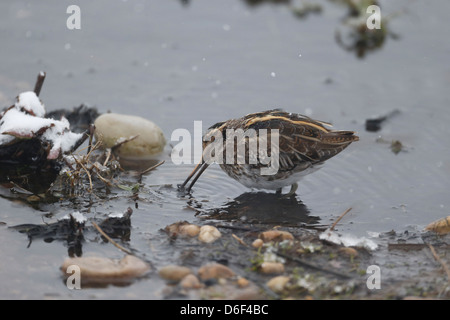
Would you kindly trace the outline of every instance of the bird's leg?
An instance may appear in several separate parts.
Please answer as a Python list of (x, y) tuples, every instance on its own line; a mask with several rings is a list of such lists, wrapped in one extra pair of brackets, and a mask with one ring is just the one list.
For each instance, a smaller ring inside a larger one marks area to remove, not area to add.
[(284, 198), (288, 198), (294, 195), (297, 189), (298, 189), (298, 185), (297, 183), (293, 183), (290, 190), (287, 194), (282, 197)]

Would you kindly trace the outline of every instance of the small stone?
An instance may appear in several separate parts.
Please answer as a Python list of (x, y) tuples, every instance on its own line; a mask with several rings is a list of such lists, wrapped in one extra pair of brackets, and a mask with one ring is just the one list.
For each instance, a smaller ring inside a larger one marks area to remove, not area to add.
[(356, 249), (349, 247), (343, 247), (339, 249), (339, 252), (343, 253), (343, 254), (348, 256), (351, 257), (356, 257), (358, 255), (358, 251)]
[(162, 267), (159, 271), (159, 275), (164, 279), (177, 282), (184, 278), (186, 276), (190, 274), (192, 274), (192, 272), (190, 268), (176, 265), (169, 265)]
[(36, 202), (41, 200), (41, 198), (39, 196), (35, 195), (29, 195), (31, 196), (27, 197), (27, 201), (32, 202)]
[(200, 232), (200, 227), (196, 225), (192, 224), (188, 224), (180, 227), (180, 234), (182, 235), (186, 235), (190, 237), (194, 237), (198, 235)]
[(285, 240), (294, 240), (294, 239), (293, 235), (289, 232), (280, 230), (267, 230), (269, 231), (262, 232), (259, 236), (259, 238), (263, 240), (264, 242), (275, 241), (277, 242)]
[(443, 218), (442, 218), (427, 225), (425, 228), (427, 230), (436, 232), (436, 233), (441, 235), (445, 234), (450, 233), (450, 216), (448, 216)]
[(150, 271), (150, 266), (142, 260), (132, 255), (126, 255), (122, 260), (114, 260), (102, 257), (83, 257), (69, 258), (65, 259), (60, 269), (67, 278), (73, 273), (67, 273), (69, 266), (75, 266), (79, 267), (81, 275), (81, 281), (85, 283), (117, 283), (126, 282), (138, 277), (141, 277)]
[(220, 232), (217, 228), (213, 226), (205, 225), (200, 228), (200, 233), (199, 231), (198, 239), (202, 242), (207, 243), (211, 243), (221, 237), (221, 233)]
[(258, 238), (259, 239), (254, 240), (252, 244), (252, 245), (254, 248), (258, 248), (263, 247), (261, 246), (265, 243), (264, 242), (263, 240)]
[(263, 262), (260, 267), (260, 270), (262, 273), (269, 274), (283, 273), (284, 271), (284, 266), (282, 263), (276, 262)]
[(231, 269), (224, 265), (217, 263), (208, 263), (200, 268), (198, 271), (198, 276), (199, 274), (200, 279), (205, 280), (214, 279), (225, 278), (229, 278), (234, 276), (235, 275), (233, 271)]
[(289, 282), (290, 278), (287, 276), (276, 276), (268, 281), (266, 284), (268, 288), (277, 293), (282, 292), (285, 287), (288, 282)]
[(203, 285), (199, 280), (194, 274), (187, 274), (180, 282), (180, 286), (185, 289), (198, 289), (203, 287)]
[(240, 278), (237, 281), (237, 283), (238, 287), (243, 288), (248, 286), (250, 282), (246, 279), (242, 277), (238, 277)]
[(170, 237), (185, 236), (187, 236), (194, 237), (198, 235), (200, 231), (200, 227), (196, 225), (190, 223), (186, 221), (182, 221), (171, 224), (165, 227), (165, 231), (169, 234)]
[(157, 125), (150, 121), (141, 117), (136, 116), (111, 113), (106, 113), (98, 117), (94, 123), (96, 128), (95, 133), (95, 137), (98, 141), (102, 141), (102, 145), (106, 148), (110, 148), (122, 141), (135, 136), (138, 137), (119, 146), (116, 151), (117, 156), (127, 159), (146, 159), (150, 158), (154, 155), (162, 152), (166, 143), (166, 141), (162, 131)]

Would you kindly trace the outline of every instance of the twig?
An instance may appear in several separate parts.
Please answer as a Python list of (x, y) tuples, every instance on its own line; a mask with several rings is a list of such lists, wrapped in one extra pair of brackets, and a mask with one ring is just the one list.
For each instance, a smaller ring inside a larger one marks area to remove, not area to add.
[(87, 132), (88, 131), (85, 131), (80, 139), (79, 138), (71, 149), (72, 152), (78, 149), (78, 147), (80, 147), (85, 141), (88, 137), (89, 136)]
[(96, 129), (94, 124), (91, 124), (89, 127), (89, 140), (87, 152), (89, 154), (91, 150), (92, 143), (93, 137), (95, 130)]
[(92, 221), (92, 224), (102, 236), (104, 236), (108, 241), (121, 250), (128, 254), (132, 255), (132, 253), (128, 250), (123, 247), (110, 238), (96, 223)]
[(85, 166), (79, 161), (75, 158), (74, 159), (76, 162), (78, 164), (83, 168), (87, 175), (89, 180), (90, 188), (91, 192), (93, 189), (93, 188), (91, 176), (89, 172)]
[(108, 162), (111, 155), (111, 149), (109, 148), (107, 149), (106, 150), (106, 158), (103, 164), (103, 166), (107, 166), (106, 165)]
[(313, 264), (302, 259), (297, 257), (288, 255), (281, 252), (277, 252), (276, 254), (286, 259), (288, 259), (296, 262), (306, 267), (317, 270), (322, 272), (327, 273), (346, 279), (350, 279), (351, 277), (350, 275), (335, 271), (335, 270), (330, 269), (322, 267), (318, 265)]
[(444, 261), (439, 257), (434, 248), (431, 244), (428, 244), (428, 246), (433, 255), (434, 259), (441, 264), (442, 268), (443, 268), (447, 275), (447, 280), (450, 284), (450, 270)]
[(34, 91), (37, 96), (39, 96), (42, 86), (46, 76), (46, 73), (42, 71), (38, 74), (38, 76), (35, 85)]
[(353, 209), (351, 208), (348, 209), (342, 214), (341, 215), (332, 225), (330, 228), (330, 231), (334, 230), (335, 227), (340, 220), (351, 210)]
[(235, 239), (241, 244), (245, 246), (247, 246), (247, 244), (240, 238), (234, 234), (232, 234), (232, 237)]
[(165, 163), (165, 160), (164, 160), (159, 163), (141, 172), (139, 175), (142, 175), (147, 173), (153, 170), (161, 165)]
[(112, 183), (110, 181), (103, 177), (97, 172), (96, 173), (97, 177), (103, 182), (107, 185), (110, 186), (112, 186)]
[(119, 147), (124, 144), (133, 140), (139, 137), (139, 135), (135, 135), (137, 136), (133, 136), (129, 138), (128, 138), (116, 143), (115, 145), (111, 147), (111, 149), (113, 152)]

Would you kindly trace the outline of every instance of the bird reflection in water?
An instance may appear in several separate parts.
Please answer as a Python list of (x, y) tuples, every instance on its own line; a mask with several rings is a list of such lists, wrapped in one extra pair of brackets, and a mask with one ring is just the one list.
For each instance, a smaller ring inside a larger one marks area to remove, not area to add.
[(251, 224), (269, 224), (289, 226), (296, 226), (303, 225), (312, 226), (318, 224), (320, 218), (316, 216), (310, 216), (308, 208), (303, 203), (294, 196), (288, 198), (280, 196), (274, 193), (258, 192), (241, 193), (241, 195), (219, 208), (203, 210), (199, 212), (202, 216), (206, 216), (211, 219), (245, 222)]

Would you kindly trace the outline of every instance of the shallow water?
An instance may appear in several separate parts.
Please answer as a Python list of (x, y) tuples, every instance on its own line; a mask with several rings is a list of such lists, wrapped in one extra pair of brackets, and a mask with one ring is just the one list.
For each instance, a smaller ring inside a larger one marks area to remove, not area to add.
[[(447, 13), (450, 5), (447, 1), (381, 1), (382, 14), (392, 15), (387, 28), (399, 37), (388, 37), (381, 48), (368, 52), (363, 59), (336, 44), (335, 34), (347, 12), (345, 7), (331, 1), (318, 1), (323, 11), (300, 19), (295, 16), (288, 5), (265, 2), (251, 7), (244, 1), (197, 0), (185, 5), (178, 1), (80, 1), (82, 30), (66, 29), (66, 3), (49, 1), (0, 3), (0, 31), (2, 42), (0, 53), (0, 106), (9, 106), (20, 91), (32, 90), (37, 73), (43, 69), (48, 73), (41, 95), (48, 111), (76, 106), (85, 103), (96, 106), (100, 112), (111, 111), (136, 115), (151, 119), (162, 128), (169, 141), (174, 129), (185, 128), (193, 132), (194, 120), (202, 120), (204, 129), (216, 122), (275, 107), (333, 123), (335, 129), (357, 130), (360, 140), (326, 163), (321, 170), (304, 178), (299, 187), (295, 201), (270, 206), (270, 194), (258, 195), (227, 177), (218, 166), (211, 166), (196, 184), (192, 193), (196, 205), (201, 204), (200, 215), (187, 207), (188, 199), (177, 192), (176, 187), (190, 172), (196, 164), (176, 166), (171, 162), (169, 145), (161, 158), (166, 163), (143, 178), (145, 194), (137, 209), (125, 192), (112, 201), (70, 202), (36, 209), (10, 195), (9, 189), (3, 188), (0, 193), (0, 249), (2, 255), (0, 262), (0, 298), (162, 298), (158, 290), (165, 283), (157, 277), (143, 280), (125, 288), (111, 286), (107, 289), (70, 291), (64, 285), (58, 268), (67, 254), (67, 247), (60, 240), (49, 243), (37, 239), (28, 247), (28, 237), (7, 227), (16, 225), (49, 223), (75, 210), (97, 215), (123, 211), (133, 206), (131, 245), (158, 266), (176, 259), (182, 249), (170, 245), (160, 229), (181, 219), (199, 223), (208, 214), (219, 220), (223, 219), (266, 223), (270, 228), (274, 225), (312, 225), (327, 226), (350, 206), (353, 210), (339, 223), (339, 230), (366, 237), (369, 231), (383, 232), (411, 227), (420, 229), (430, 222), (449, 214), (450, 156), (447, 139), (450, 116), (448, 112), (450, 75)], [(384, 123), (381, 131), (374, 133), (365, 131), (365, 119), (388, 113), (396, 108), (400, 114)], [(83, 253), (101, 253), (109, 257), (122, 257), (115, 247), (97, 244), (96, 239), (88, 239), (83, 246)], [(395, 155), (389, 148), (392, 140), (400, 140), (406, 150)]]

